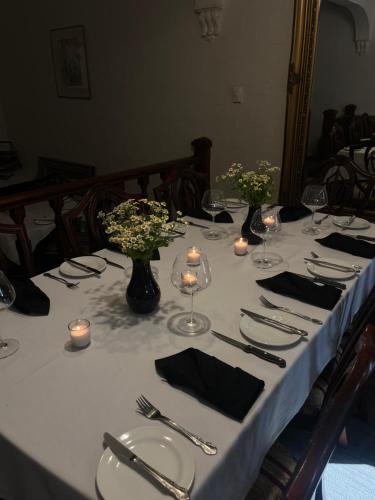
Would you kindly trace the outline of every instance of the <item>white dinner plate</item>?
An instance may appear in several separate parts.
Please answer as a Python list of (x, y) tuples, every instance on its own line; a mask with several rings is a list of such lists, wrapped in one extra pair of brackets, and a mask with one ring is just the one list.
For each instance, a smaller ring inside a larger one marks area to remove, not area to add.
[[(145, 426), (136, 428), (125, 433), (117, 438), (147, 463), (183, 487), (190, 489), (194, 479), (195, 467), (190, 448), (180, 436), (172, 430), (157, 426), (151, 427)], [(110, 449), (106, 448), (99, 462), (96, 479), (98, 488), (105, 500), (163, 500), (168, 494), (164, 494), (136, 470), (118, 460), (116, 456)]]
[[(60, 273), (67, 277), (78, 278), (82, 278), (94, 275), (95, 273), (93, 272), (82, 270), (66, 261), (60, 265), (59, 269)], [(81, 256), (79, 257), (75, 257), (71, 260), (74, 260), (78, 262), (93, 268), (101, 272), (105, 270), (106, 266), (105, 262), (102, 258), (95, 256)]]
[(370, 227), (370, 223), (366, 220), (361, 218), (356, 218), (349, 226), (347, 225), (348, 221), (351, 218), (348, 216), (341, 216), (339, 217), (334, 217), (333, 219), (333, 223), (337, 226), (344, 228), (356, 230), (362, 229), (366, 229)]
[[(285, 333), (281, 330), (257, 321), (245, 314), (240, 317), (240, 330), (244, 337), (252, 343), (270, 347), (288, 347), (300, 342), (301, 338), (299, 335)], [(250, 310), (256, 313), (283, 323), (300, 328), (306, 329), (306, 325), (301, 326), (299, 320), (293, 316), (265, 308), (251, 305)]]
[[(357, 274), (353, 268), (351, 271), (341, 271), (333, 269), (320, 266), (310, 262), (307, 265), (307, 270), (315, 276), (325, 278), (336, 280), (348, 280), (354, 277)], [(346, 267), (350, 267), (350, 264), (347, 263), (335, 258), (324, 258), (318, 259), (315, 260), (322, 260), (334, 264), (341, 265)]]

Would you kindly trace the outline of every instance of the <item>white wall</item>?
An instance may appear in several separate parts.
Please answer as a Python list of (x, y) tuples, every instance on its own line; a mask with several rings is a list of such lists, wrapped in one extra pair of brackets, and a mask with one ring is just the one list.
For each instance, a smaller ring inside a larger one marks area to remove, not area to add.
[[(213, 140), (213, 170), (215, 176), (236, 160), (252, 166), (256, 159), (268, 159), (281, 166), (282, 157), (288, 63), (290, 54), (293, 0), (226, 0), (222, 34), (213, 44), (200, 39), (200, 29), (191, 0), (106, 0), (68, 0), (64, 2), (12, 0), (6, 4), (7, 14), (0, 21), (0, 50), (3, 66), (8, 68), (0, 82), (10, 137), (15, 139), (25, 163), (35, 169), (37, 155), (43, 155), (95, 164), (101, 173), (169, 159), (190, 154), (190, 140), (205, 135)], [(57, 98), (51, 59), (49, 30), (53, 28), (83, 24), (86, 30), (89, 70), (93, 97), (90, 101)], [(245, 90), (245, 104), (231, 104), (231, 85), (243, 85)]]
[(352, 17), (346, 9), (328, 2), (323, 2), (320, 15), (318, 41), (314, 79), (314, 87), (311, 108), (311, 117), (309, 141), (309, 153), (313, 152), (321, 133), (322, 119), (322, 112), (326, 109), (337, 109), (340, 113), (346, 104), (357, 104), (356, 114), (360, 114), (365, 112), (375, 115), (375, 95), (374, 91), (375, 75), (375, 39), (370, 42), (368, 53), (360, 56), (355, 51), (354, 40), (354, 29)]

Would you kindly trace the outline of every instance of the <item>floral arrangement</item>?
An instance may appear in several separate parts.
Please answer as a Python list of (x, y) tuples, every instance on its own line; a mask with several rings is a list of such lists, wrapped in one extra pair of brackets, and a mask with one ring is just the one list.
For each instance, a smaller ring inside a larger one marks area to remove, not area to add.
[(134, 200), (136, 199), (130, 199), (116, 206), (112, 211), (107, 213), (99, 212), (98, 218), (103, 221), (106, 233), (109, 235), (109, 241), (119, 246), (122, 252), (129, 257), (146, 261), (150, 259), (157, 248), (168, 246), (170, 242), (177, 233), (174, 233), (175, 228), (185, 223), (181, 217), (181, 213), (177, 212), (177, 221), (173, 222), (168, 222), (169, 218), (169, 213), (165, 203), (146, 199)]
[(268, 201), (272, 197), (272, 193), (274, 185), (274, 177), (279, 168), (271, 165), (268, 161), (264, 160), (257, 161), (258, 168), (255, 170), (245, 171), (241, 163), (233, 163), (226, 173), (217, 178), (217, 182), (224, 182), (230, 185), (232, 189), (238, 192), (240, 198), (247, 202), (251, 206), (257, 206)]

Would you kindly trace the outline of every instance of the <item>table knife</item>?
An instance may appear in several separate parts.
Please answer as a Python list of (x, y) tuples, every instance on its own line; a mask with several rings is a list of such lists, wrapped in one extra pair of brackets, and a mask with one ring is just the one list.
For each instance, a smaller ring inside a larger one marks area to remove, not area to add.
[(357, 235), (353, 237), (359, 240), (362, 240), (366, 241), (375, 242), (375, 238), (373, 237), (360, 235)]
[(254, 354), (256, 356), (262, 359), (276, 364), (282, 368), (286, 367), (286, 363), (285, 359), (276, 356), (271, 353), (250, 345), (249, 344), (245, 344), (232, 338), (226, 336), (216, 331), (212, 330), (211, 331), (215, 336), (223, 341), (241, 349), (246, 353)]
[(349, 266), (345, 266), (327, 261), (321, 260), (316, 259), (304, 258), (305, 261), (310, 262), (318, 266), (328, 268), (345, 272), (354, 272), (355, 270), (353, 267)]
[(296, 273), (291, 273), (293, 274), (300, 277), (312, 282), (333, 286), (342, 290), (344, 290), (348, 287), (343, 283), (337, 282), (333, 280), (321, 278), (322, 277), (316, 277), (308, 276)]
[(256, 321), (272, 326), (285, 332), (291, 334), (296, 334), (302, 337), (309, 335), (307, 331), (297, 328), (291, 325), (280, 322), (272, 318), (266, 317), (257, 313), (241, 308), (241, 312), (247, 315)]
[(121, 462), (128, 465), (133, 464), (137, 466), (140, 471), (145, 473), (153, 479), (155, 480), (178, 500), (189, 500), (190, 498), (189, 494), (186, 488), (180, 486), (163, 474), (159, 472), (144, 461), (122, 443), (107, 432), (104, 432), (104, 439), (105, 442), (111, 450)]
[(101, 274), (101, 272), (94, 268), (81, 263), (76, 261), (72, 259), (67, 259), (66, 257), (65, 261), (69, 263), (74, 267), (76, 267), (82, 270), (88, 271), (100, 276)]
[(187, 221), (189, 223), (187, 224), (193, 226), (204, 229), (209, 229), (209, 227), (204, 225), (189, 221)]
[(102, 256), (98, 256), (101, 258), (109, 265), (125, 270), (125, 267), (104, 257)]

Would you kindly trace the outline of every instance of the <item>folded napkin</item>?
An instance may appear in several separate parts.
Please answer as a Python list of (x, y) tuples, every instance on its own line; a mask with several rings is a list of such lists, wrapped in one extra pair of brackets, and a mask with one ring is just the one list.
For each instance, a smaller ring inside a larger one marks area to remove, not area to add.
[(264, 388), (264, 381), (260, 380), (239, 368), (235, 368), (214, 357), (194, 348), (189, 348), (181, 352), (168, 357), (156, 360), (155, 364), (157, 372), (171, 384), (195, 396), (201, 401), (209, 405), (236, 420), (241, 422)]
[[(213, 221), (213, 217), (208, 213), (201, 208), (195, 208), (190, 210), (189, 210), (184, 213), (184, 216), (189, 216), (195, 218), (211, 221)], [(226, 211), (221, 211), (223, 212), (218, 213), (215, 218), (215, 221), (219, 223), (233, 223), (233, 220), (230, 214)]]
[(286, 206), (280, 209), (279, 213), (280, 219), (283, 222), (290, 222), (294, 221), (299, 220), (308, 216), (312, 214), (311, 210), (301, 204), (297, 206)]
[(375, 257), (375, 244), (370, 243), (366, 241), (356, 239), (350, 236), (344, 235), (336, 232), (331, 234), (324, 238), (315, 240), (322, 245), (331, 248), (341, 251), (349, 253), (353, 255), (366, 258), (371, 259)]
[(322, 308), (331, 310), (341, 297), (342, 291), (334, 286), (315, 283), (305, 278), (303, 278), (291, 272), (286, 271), (267, 279), (257, 280), (256, 283), (262, 287), (279, 294), (294, 298), (303, 302)]
[(13, 276), (10, 280), (16, 292), (16, 298), (13, 307), (22, 313), (35, 316), (43, 316), (49, 314), (50, 305), (50, 301), (47, 295), (41, 290), (27, 277)]

